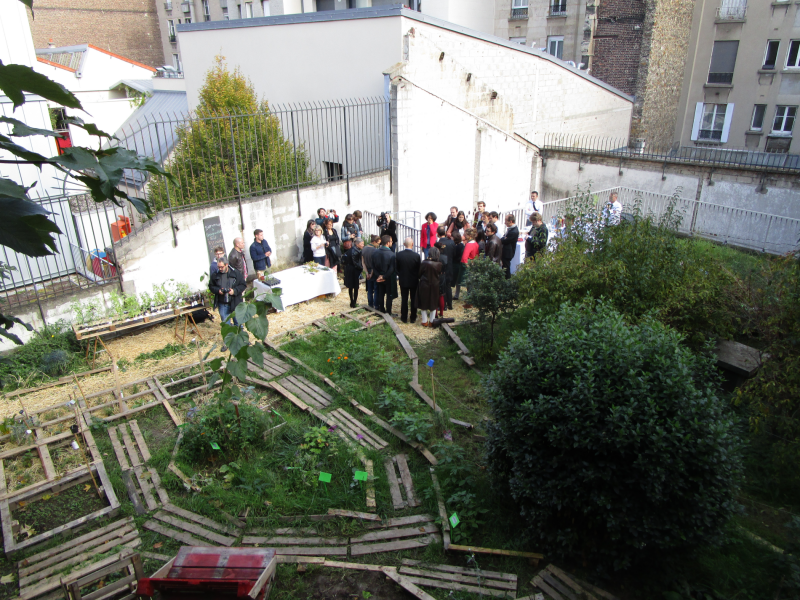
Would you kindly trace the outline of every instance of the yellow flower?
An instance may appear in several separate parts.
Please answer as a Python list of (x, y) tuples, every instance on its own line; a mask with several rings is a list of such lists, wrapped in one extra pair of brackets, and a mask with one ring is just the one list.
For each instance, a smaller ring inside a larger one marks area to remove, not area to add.
[(349, 358), (346, 356), (345, 355), (344, 360), (347, 360)]
[(333, 372), (331, 372), (330, 375), (333, 375)]

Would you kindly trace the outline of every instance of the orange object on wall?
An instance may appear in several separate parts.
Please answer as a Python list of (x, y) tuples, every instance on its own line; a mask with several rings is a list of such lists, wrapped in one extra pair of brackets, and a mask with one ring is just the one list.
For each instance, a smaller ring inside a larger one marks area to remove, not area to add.
[(130, 219), (127, 217), (122, 215), (118, 215), (118, 220), (112, 223), (111, 224), (111, 228), (112, 238), (114, 242), (117, 242), (131, 233)]

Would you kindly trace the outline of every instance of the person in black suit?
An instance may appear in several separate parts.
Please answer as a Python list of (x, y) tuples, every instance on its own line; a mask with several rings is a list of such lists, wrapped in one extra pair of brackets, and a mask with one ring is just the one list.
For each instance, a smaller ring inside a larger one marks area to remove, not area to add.
[(384, 235), (381, 239), (381, 247), (372, 255), (373, 277), (376, 283), (376, 289), (375, 308), (380, 312), (391, 315), (392, 300), (397, 297), (396, 258), (394, 252), (391, 250), (392, 242), (390, 235)]
[(515, 218), (513, 214), (508, 214), (505, 219), (506, 233), (501, 239), (502, 247), (502, 252), (501, 256), (502, 262), (502, 266), (506, 275), (506, 279), (510, 279), (511, 275), (510, 268), (511, 261), (515, 255), (519, 234), (519, 230), (515, 223)]
[(447, 257), (445, 269), (447, 280), (445, 286), (445, 305), (448, 310), (453, 310), (452, 303), (452, 290), (451, 285), (453, 285), (455, 274), (454, 267), (455, 243), (446, 237), (446, 227), (440, 226), (437, 232), (439, 239), (436, 246), (440, 249), (440, 254)]
[(401, 296), (401, 319), (403, 323), (407, 322), (408, 314), (409, 294), (411, 303), (411, 314), (410, 323), (415, 323), (417, 315), (417, 303), (416, 299), (418, 286), (421, 261), (420, 255), (413, 250), (413, 241), (411, 237), (407, 237), (404, 241), (404, 245), (405, 249), (397, 253), (396, 260), (396, 265), (399, 281)]

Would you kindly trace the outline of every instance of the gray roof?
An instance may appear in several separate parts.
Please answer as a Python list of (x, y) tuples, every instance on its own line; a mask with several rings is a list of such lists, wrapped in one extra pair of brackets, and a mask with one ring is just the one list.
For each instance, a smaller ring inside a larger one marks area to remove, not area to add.
[(513, 42), (497, 36), (477, 31), (406, 8), (400, 4), (386, 7), (338, 10), (308, 13), (216, 21), (211, 21), (177, 25), (178, 33), (186, 32), (295, 24), (391, 17), (401, 16), (515, 50), (521, 52), (527, 53), (548, 61), (589, 81), (633, 103), (633, 97), (548, 53)]
[(123, 85), (143, 93), (152, 94), (154, 90), (154, 85), (152, 79), (143, 80), (135, 79), (123, 79), (112, 85), (109, 89), (113, 89), (121, 85)]
[(41, 48), (35, 50), (36, 55), (50, 61), (75, 70), (77, 77), (81, 77), (85, 59), (88, 48), (88, 44), (81, 44), (77, 45), (49, 48)]
[[(146, 99), (145, 104), (134, 111), (114, 134), (119, 140), (118, 145), (151, 158), (162, 165), (172, 151), (177, 141), (177, 129), (184, 121), (189, 111), (187, 95), (182, 91), (164, 91), (156, 90)], [(129, 185), (141, 188), (147, 180), (146, 173), (130, 171), (126, 170), (123, 180)]]

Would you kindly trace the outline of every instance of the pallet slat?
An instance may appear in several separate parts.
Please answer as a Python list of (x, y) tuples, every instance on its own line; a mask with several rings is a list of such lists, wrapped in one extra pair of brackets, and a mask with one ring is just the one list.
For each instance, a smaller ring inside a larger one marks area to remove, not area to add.
[(212, 544), (197, 539), (186, 533), (167, 528), (152, 520), (149, 520), (143, 526), (144, 528), (184, 543), (191, 546), (211, 546)]
[(229, 534), (233, 533), (229, 527), (215, 522), (212, 520), (195, 513), (180, 508), (168, 503), (163, 506), (164, 510), (201, 525)]
[(173, 526), (225, 546), (231, 546), (235, 541), (235, 537), (224, 536), (211, 531), (193, 523), (183, 521), (161, 511), (153, 515), (156, 519)]
[(382, 543), (372, 544), (355, 544), (350, 547), (351, 556), (361, 556), (361, 555), (410, 549), (421, 548), (435, 542), (442, 542), (442, 537), (438, 534), (431, 534), (427, 536), (419, 538)]

